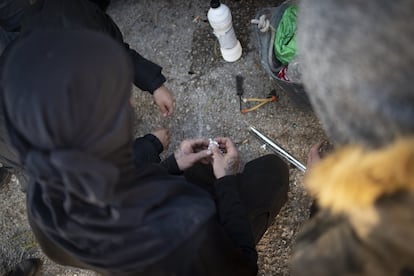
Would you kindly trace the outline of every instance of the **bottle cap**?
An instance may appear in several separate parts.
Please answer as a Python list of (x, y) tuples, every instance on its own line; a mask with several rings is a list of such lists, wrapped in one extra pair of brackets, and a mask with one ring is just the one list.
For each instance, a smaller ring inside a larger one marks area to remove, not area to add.
[(218, 8), (220, 5), (220, 1), (218, 0), (211, 0), (210, 5), (211, 8)]
[(241, 45), (239, 41), (238, 40), (236, 46), (230, 49), (227, 49), (221, 48), (221, 53), (224, 60), (228, 62), (234, 62), (238, 60), (241, 57), (242, 53), (242, 49)]

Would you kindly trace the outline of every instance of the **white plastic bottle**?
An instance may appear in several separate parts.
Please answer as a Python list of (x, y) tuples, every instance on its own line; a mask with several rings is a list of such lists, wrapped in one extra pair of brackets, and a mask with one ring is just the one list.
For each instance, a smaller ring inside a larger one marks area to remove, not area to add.
[(215, 35), (218, 39), (220, 46), (221, 53), (225, 61), (232, 62), (237, 61), (241, 57), (242, 53), (242, 48), (240, 43), (236, 36), (232, 23), (232, 16), (229, 8), (225, 5), (221, 4), (219, 0), (211, 0), (210, 7), (207, 15), (209, 23), (213, 29)]

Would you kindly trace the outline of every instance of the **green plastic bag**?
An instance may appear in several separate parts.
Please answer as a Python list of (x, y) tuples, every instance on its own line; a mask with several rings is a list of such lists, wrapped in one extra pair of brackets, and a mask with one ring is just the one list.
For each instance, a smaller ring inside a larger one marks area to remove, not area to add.
[(290, 6), (285, 10), (283, 15), (278, 25), (276, 32), (274, 44), (274, 50), (276, 58), (283, 64), (287, 64), (295, 57), (296, 53), (296, 22), (297, 6)]

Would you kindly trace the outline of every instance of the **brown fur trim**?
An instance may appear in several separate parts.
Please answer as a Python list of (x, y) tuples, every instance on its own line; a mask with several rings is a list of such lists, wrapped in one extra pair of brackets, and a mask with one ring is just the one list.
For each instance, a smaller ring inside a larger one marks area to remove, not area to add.
[(402, 139), (391, 145), (383, 149), (367, 151), (357, 146), (349, 146), (335, 152), (313, 168), (309, 172), (305, 179), (305, 182), (311, 194), (316, 197), (321, 207), (330, 209), (336, 213), (346, 213), (365, 211), (372, 208), (376, 200), (383, 196), (391, 195), (400, 191), (405, 191), (414, 192), (414, 138)]

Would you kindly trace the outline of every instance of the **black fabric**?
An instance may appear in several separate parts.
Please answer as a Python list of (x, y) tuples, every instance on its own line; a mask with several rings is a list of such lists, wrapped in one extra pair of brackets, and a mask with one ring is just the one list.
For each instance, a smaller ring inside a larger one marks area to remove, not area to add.
[(280, 158), (273, 154), (269, 154), (253, 160), (246, 164), (243, 171), (238, 177), (241, 178), (239, 188), (240, 198), (247, 211), (248, 218), (251, 223), (255, 242), (257, 243), (274, 220), (276, 216), (288, 199), (289, 181), (289, 170), (287, 164)]
[[(183, 173), (188, 181), (197, 185), (211, 194), (215, 199), (221, 220), (229, 222), (234, 219), (235, 216), (233, 212), (228, 211), (235, 207), (235, 212), (240, 214), (245, 211), (252, 230), (255, 243), (259, 241), (278, 213), (287, 200), (287, 195), (289, 188), (289, 170), (287, 164), (274, 154), (269, 154), (253, 160), (247, 163), (241, 173), (234, 176), (229, 176), (216, 180), (211, 165), (198, 164)], [(240, 223), (234, 222), (238, 226), (229, 227), (230, 232), (234, 228), (243, 228), (243, 220)]]
[(169, 255), (152, 265), (147, 266), (144, 270), (140, 271), (111, 273), (106, 270), (97, 268), (81, 262), (69, 254), (47, 237), (29, 220), (33, 230), (45, 254), (58, 263), (87, 269), (91, 269), (96, 271), (103, 275), (130, 276), (168, 276), (172, 275), (189, 276), (226, 276), (230, 275), (251, 276), (257, 274), (257, 265), (249, 263), (246, 258), (217, 221), (216, 217), (213, 217), (198, 229), (197, 233), (189, 236), (187, 240), (179, 247)]
[(404, 268), (400, 273), (399, 275), (402, 276), (414, 276), (414, 270), (408, 269), (409, 268)]
[(146, 163), (159, 163), (161, 160), (159, 155), (163, 150), (163, 144), (159, 141), (157, 137), (152, 134), (146, 134), (145, 136), (135, 139), (133, 146), (134, 156), (134, 161), (138, 167)]
[(0, 3), (0, 25), (5, 31), (10, 32), (16, 32), (20, 30), (20, 26), (22, 17), (26, 8), (30, 6), (30, 2), (32, 2), (35, 0), (2, 0)]
[(134, 84), (141, 89), (152, 93), (166, 81), (165, 77), (161, 73), (162, 68), (156, 64), (146, 59), (134, 50), (130, 48), (128, 44), (123, 41), (123, 37), (118, 27), (108, 14), (105, 13), (99, 6), (91, 2), (107, 2), (105, 1), (68, 0), (37, 0), (34, 5), (27, 9), (25, 13), (21, 31), (22, 36), (35, 30), (46, 29), (61, 29), (75, 30), (86, 29), (100, 32), (110, 36), (123, 45), (127, 51), (132, 61), (134, 72)]
[[(247, 163), (242, 173), (234, 176), (227, 176), (217, 180), (215, 176), (211, 165), (198, 163), (184, 172), (184, 176), (189, 182), (194, 184), (209, 192), (216, 202), (218, 217), (220, 223), (230, 237), (248, 259), (250, 267), (256, 267), (257, 255), (254, 244), (260, 242), (259, 241), (280, 210), (287, 200), (287, 193), (289, 189), (289, 172), (287, 164), (274, 154), (261, 157)], [(134, 152), (136, 160), (143, 162), (150, 162), (151, 159), (157, 162), (159, 157), (153, 146), (152, 147), (147, 140), (146, 144), (142, 142), (134, 144)], [(172, 155), (160, 163), (172, 174), (179, 174), (183, 173), (178, 168), (174, 155)], [(146, 139), (140, 138), (135, 141), (141, 141)]]
[(161, 165), (165, 168), (166, 168), (169, 173), (175, 175), (179, 175), (183, 174), (183, 171), (179, 170), (181, 169), (179, 168), (174, 155), (172, 154), (161, 162)]
[[(246, 261), (246, 257), (242, 252), (238, 246), (230, 237), (219, 223), (216, 218), (212, 218), (194, 235), (177, 250), (160, 262), (160, 264), (149, 267), (145, 272), (139, 275), (151, 276), (170, 275), (224, 276), (233, 275), (244, 276), (257, 274), (257, 267), (256, 262), (252, 263)], [(169, 271), (174, 271), (176, 274), (168, 273), (161, 267), (169, 267)]]
[(249, 260), (253, 266), (257, 261), (257, 253), (254, 246), (255, 244), (250, 224), (247, 218), (245, 207), (241, 201), (238, 189), (238, 181), (237, 176), (226, 176), (219, 179), (214, 183), (215, 187), (216, 199), (219, 219), (220, 223), (235, 243), (239, 245), (243, 253), (247, 256), (249, 256)]
[[(71, 256), (79, 262), (95, 269), (117, 275), (124, 272), (139, 271), (165, 257), (183, 243), (213, 216), (215, 209), (214, 203), (206, 192), (186, 182), (184, 178), (171, 176), (161, 165), (146, 164), (136, 169), (132, 155), (132, 110), (129, 103), (132, 79), (130, 61), (121, 47), (106, 36), (89, 31), (45, 31), (31, 33), (20, 39), (7, 54), (1, 78), (5, 114), (12, 141), (32, 177), (28, 192), (28, 215), (31, 222), (56, 249)], [(67, 264), (65, 258), (62, 263)]]
[(101, 10), (106, 11), (108, 7), (109, 6), (111, 1), (109, 0), (88, 0), (91, 2), (95, 3)]
[(2, 55), (2, 54), (6, 48), (18, 35), (18, 33), (14, 32), (9, 32), (4, 29), (0, 26), (0, 55)]
[[(27, 173), (22, 166), (18, 154), (13, 147), (10, 142), (6, 127), (6, 123), (3, 114), (3, 105), (0, 98), (0, 163), (2, 164), (2, 168), (6, 169), (9, 173), (13, 173), (17, 178), (21, 186), (22, 191), (27, 191), (28, 177)], [(15, 33), (10, 32), (6, 32), (3, 28), (0, 27), (0, 56), (2, 56), (5, 49), (11, 43), (15, 36)], [(0, 75), (2, 66), (0, 65)], [(0, 64), (2, 59), (0, 57)]]
[(253, 245), (257, 244), (280, 210), (287, 200), (287, 193), (289, 189), (289, 172), (287, 164), (275, 155), (266, 155), (251, 161), (246, 164), (242, 173), (232, 176), (227, 176), (216, 180), (211, 165), (198, 164), (190, 169), (184, 172), (186, 179), (207, 191), (212, 195), (216, 202), (218, 217), (221, 224), (229, 236), (238, 246), (246, 257), (247, 255), (251, 267), (257, 262), (257, 254)]
[[(2, 0), (0, 3), (0, 57), (8, 46), (18, 36), (18, 32), (20, 29), (22, 17), (25, 9), (30, 6), (29, 0)], [(14, 173), (18, 179), (22, 187), (22, 190), (25, 190), (27, 185), (27, 175), (20, 165), (20, 161), (18, 155), (11, 146), (8, 140), (7, 132), (5, 128), (4, 119), (0, 110), (0, 162), (10, 173)], [(0, 109), (2, 108), (2, 104), (0, 102)]]

